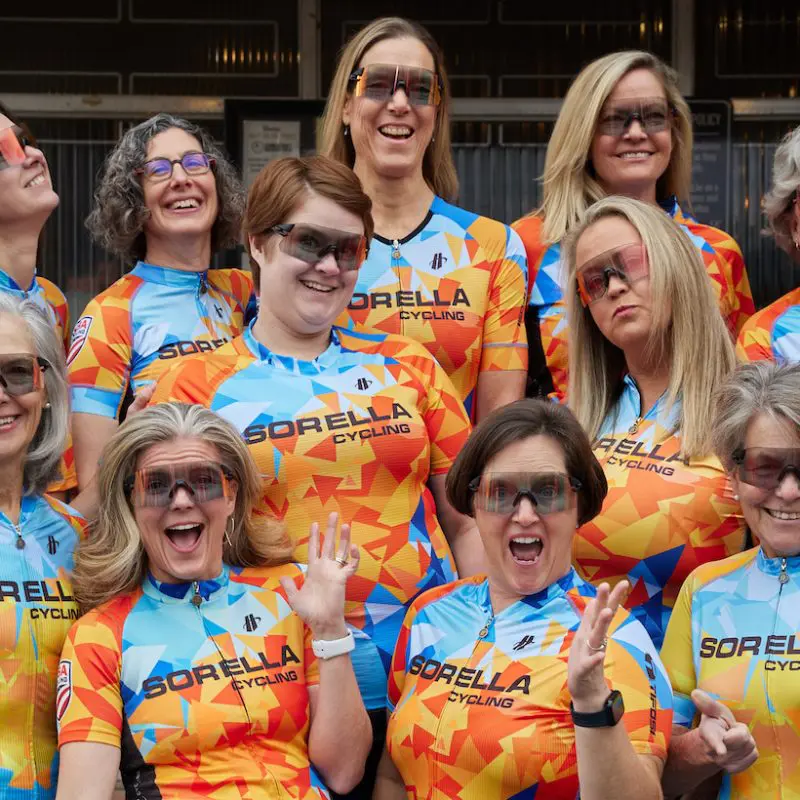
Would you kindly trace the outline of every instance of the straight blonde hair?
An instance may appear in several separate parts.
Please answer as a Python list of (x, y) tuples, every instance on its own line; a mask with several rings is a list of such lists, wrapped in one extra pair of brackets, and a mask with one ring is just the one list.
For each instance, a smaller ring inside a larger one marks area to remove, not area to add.
[(566, 296), (569, 333), (569, 405), (592, 440), (597, 439), (603, 422), (614, 409), (620, 394), (626, 365), (623, 352), (604, 337), (578, 295), (576, 253), (578, 241), (587, 229), (604, 218), (620, 216), (636, 228), (648, 255), (653, 322), (646, 352), (652, 363), (668, 364), (670, 377), (666, 401), (668, 409), (680, 400), (681, 410), (675, 432), (680, 434), (682, 455), (686, 458), (703, 458), (711, 452), (709, 437), (714, 417), (713, 391), (733, 370), (736, 363), (730, 335), (723, 320), (700, 253), (688, 237), (669, 216), (654, 205), (629, 198), (610, 196), (591, 206), (567, 236), (564, 249), (568, 273)]
[(319, 130), (317, 152), (351, 168), (355, 162), (355, 151), (351, 139), (345, 135), (342, 117), (350, 86), (350, 75), (359, 65), (366, 52), (377, 43), (388, 39), (415, 38), (429, 50), (434, 62), (434, 70), (440, 77), (443, 87), (434, 125), (433, 137), (423, 157), (423, 177), (434, 193), (450, 202), (454, 202), (458, 194), (458, 179), (451, 151), (450, 120), (450, 87), (440, 48), (430, 33), (418, 23), (399, 17), (384, 17), (372, 21), (354, 35), (341, 51)]
[(693, 138), (690, 109), (679, 90), (677, 73), (654, 55), (645, 51), (622, 51), (604, 56), (590, 63), (577, 76), (567, 92), (548, 144), (543, 177), (543, 201), (541, 206), (527, 215), (543, 217), (542, 237), (545, 244), (558, 243), (592, 203), (605, 197), (606, 193), (594, 176), (591, 164), (591, 149), (599, 118), (604, 105), (619, 81), (631, 71), (641, 68), (649, 69), (662, 83), (668, 103), (675, 109), (676, 115), (673, 124), (673, 147), (668, 167), (657, 183), (657, 199), (662, 200), (675, 194), (684, 204), (690, 200)]
[(293, 547), (283, 526), (274, 519), (254, 514), (253, 509), (263, 493), (261, 478), (245, 444), (233, 426), (213, 412), (200, 406), (180, 403), (167, 403), (148, 408), (129, 418), (119, 427), (104, 449), (98, 476), (98, 489), (101, 502), (91, 535), (80, 545), (76, 555), (73, 582), (76, 597), (83, 613), (120, 595), (131, 592), (143, 582), (147, 568), (147, 556), (125, 487), (125, 480), (134, 474), (140, 455), (154, 445), (183, 437), (198, 438), (216, 448), (220, 462), (230, 469), (238, 489), (233, 517), (233, 528), (223, 543), (223, 561), (228, 565), (241, 567), (280, 565), (291, 560)]

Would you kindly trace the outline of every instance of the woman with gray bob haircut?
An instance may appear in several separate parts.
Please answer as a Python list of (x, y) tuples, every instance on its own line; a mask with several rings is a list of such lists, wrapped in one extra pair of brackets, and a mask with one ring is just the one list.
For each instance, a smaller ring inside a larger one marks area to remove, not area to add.
[(55, 797), (56, 745), (56, 690), (58, 657), (71, 623), (78, 615), (70, 584), (74, 548), (84, 532), (84, 521), (74, 510), (43, 493), (57, 471), (67, 435), (68, 409), (63, 347), (50, 320), (34, 302), (0, 292), (0, 584), (3, 588), (0, 623), (0, 750), (5, 768), (0, 771), (0, 796), (15, 795), (51, 800)]
[[(773, 186), (764, 198), (764, 208), (769, 228), (778, 244), (796, 264), (800, 264), (800, 125), (785, 136), (775, 153), (773, 165)], [(785, 361), (796, 363), (800, 362), (800, 280), (798, 285), (791, 291), (751, 317), (740, 332), (737, 344), (737, 354), (742, 360), (751, 361), (763, 359)]]
[(671, 618), (661, 654), (675, 692), (675, 722), (690, 729), (674, 731), (663, 782), (665, 797), (683, 795), (708, 780), (714, 787), (704, 786), (702, 797), (713, 796), (706, 790), (719, 788), (719, 797), (737, 799), (772, 796), (779, 786), (783, 797), (800, 795), (800, 773), (796, 756), (800, 742), (796, 723), (800, 710), (800, 681), (797, 676), (797, 633), (800, 629), (800, 366), (762, 361), (740, 366), (717, 390), (713, 447), (729, 474), (748, 526), (760, 545), (730, 558), (700, 566), (684, 583)]
[(74, 327), (69, 362), (76, 467), (81, 490), (92, 484), (101, 450), (125, 415), (135, 395), (183, 357), (215, 349), (241, 333), (255, 304), (251, 275), (238, 269), (208, 269), (215, 250), (236, 241), (244, 207), (244, 191), (233, 167), (208, 133), (190, 121), (163, 113), (129, 129), (109, 155), (95, 195), (95, 206), (86, 223), (97, 243), (134, 265), (132, 270), (92, 300)]

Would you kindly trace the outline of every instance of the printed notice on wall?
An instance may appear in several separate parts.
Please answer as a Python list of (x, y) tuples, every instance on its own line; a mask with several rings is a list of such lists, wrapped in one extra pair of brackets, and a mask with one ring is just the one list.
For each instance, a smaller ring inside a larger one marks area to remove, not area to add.
[(283, 157), (300, 155), (301, 133), (301, 121), (281, 120), (243, 120), (243, 142), (242, 159), (244, 181), (248, 188), (262, 169), (272, 160)]
[(730, 160), (731, 156), (731, 105), (724, 101), (690, 100), (694, 135), (694, 145), (691, 194), (693, 215), (702, 222), (729, 231)]

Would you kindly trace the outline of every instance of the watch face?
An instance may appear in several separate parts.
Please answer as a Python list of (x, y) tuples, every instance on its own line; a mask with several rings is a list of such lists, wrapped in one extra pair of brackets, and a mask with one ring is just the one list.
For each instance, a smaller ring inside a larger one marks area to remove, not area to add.
[(611, 694), (607, 701), (607, 707), (610, 711), (614, 724), (617, 724), (622, 717), (624, 712), (624, 703), (622, 694), (615, 689)]

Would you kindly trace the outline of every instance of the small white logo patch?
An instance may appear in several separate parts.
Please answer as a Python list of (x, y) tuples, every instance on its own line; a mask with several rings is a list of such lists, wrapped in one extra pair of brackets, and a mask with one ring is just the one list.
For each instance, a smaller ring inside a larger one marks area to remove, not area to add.
[(60, 661), (57, 674), (56, 695), (56, 714), (57, 722), (60, 723), (69, 705), (72, 695), (72, 664), (70, 660), (65, 659)]
[(93, 320), (93, 316), (87, 315), (79, 319), (76, 323), (72, 331), (71, 342), (67, 358), (67, 366), (75, 359), (82, 349), (88, 338), (89, 331)]

